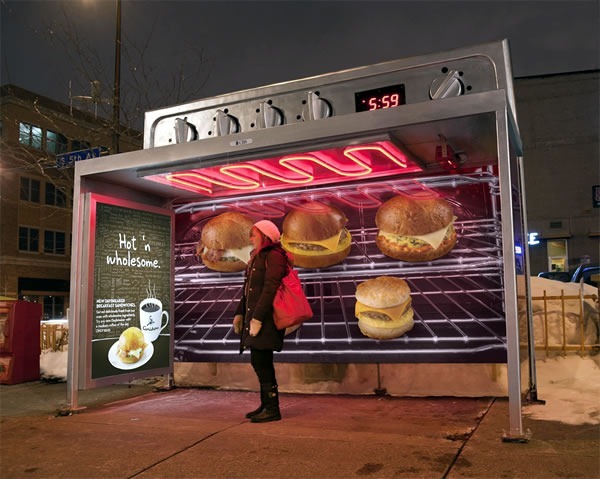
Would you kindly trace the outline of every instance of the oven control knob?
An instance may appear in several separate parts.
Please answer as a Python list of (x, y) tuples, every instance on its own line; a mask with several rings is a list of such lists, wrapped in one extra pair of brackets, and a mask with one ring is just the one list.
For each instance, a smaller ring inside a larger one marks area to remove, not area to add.
[(438, 77), (434, 79), (430, 87), (429, 94), (431, 99), (433, 100), (459, 96), (464, 93), (464, 87), (462, 81), (459, 79), (460, 75), (456, 70), (451, 70), (444, 76)]
[(262, 102), (259, 109), (257, 113), (257, 124), (258, 128), (268, 128), (282, 125), (283, 121), (283, 116), (281, 111), (267, 102)]
[(239, 125), (236, 118), (221, 110), (217, 110), (215, 118), (216, 124), (216, 136), (224, 136), (235, 133), (239, 132)]
[(332, 112), (330, 104), (325, 100), (319, 97), (318, 93), (310, 91), (309, 90), (305, 106), (302, 112), (302, 118), (304, 121), (315, 120), (326, 118), (331, 116)]

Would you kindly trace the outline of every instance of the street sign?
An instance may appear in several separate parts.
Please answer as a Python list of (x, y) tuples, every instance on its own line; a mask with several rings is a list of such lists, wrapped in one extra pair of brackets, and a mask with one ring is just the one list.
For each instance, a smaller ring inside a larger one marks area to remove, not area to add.
[(102, 148), (100, 147), (95, 147), (89, 149), (74, 151), (56, 155), (56, 165), (58, 169), (63, 168), (74, 165), (75, 161), (81, 161), (99, 157), (101, 156)]

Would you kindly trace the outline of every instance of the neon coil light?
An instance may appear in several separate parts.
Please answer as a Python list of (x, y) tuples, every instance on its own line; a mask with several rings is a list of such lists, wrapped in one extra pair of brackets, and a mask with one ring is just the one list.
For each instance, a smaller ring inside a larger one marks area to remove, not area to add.
[(179, 172), (148, 176), (147, 179), (204, 195), (213, 197), (234, 195), (245, 192), (279, 190), (293, 187), (342, 182), (363, 178), (370, 178), (416, 172), (423, 170), (412, 162), (394, 145), (389, 140), (367, 144), (314, 151), (233, 164), (196, 169)]

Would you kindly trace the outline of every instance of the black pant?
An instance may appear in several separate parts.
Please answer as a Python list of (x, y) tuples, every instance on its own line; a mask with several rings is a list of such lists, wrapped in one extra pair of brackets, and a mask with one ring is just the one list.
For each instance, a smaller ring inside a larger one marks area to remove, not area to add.
[(273, 350), (262, 350), (251, 348), (251, 364), (261, 384), (277, 384), (275, 374), (275, 370), (273, 362)]

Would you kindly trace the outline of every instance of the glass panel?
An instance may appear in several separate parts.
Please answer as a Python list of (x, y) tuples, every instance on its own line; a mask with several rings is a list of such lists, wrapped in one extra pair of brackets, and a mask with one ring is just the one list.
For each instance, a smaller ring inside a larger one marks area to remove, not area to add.
[(550, 271), (563, 272), (568, 271), (568, 247), (566, 239), (559, 239), (553, 240), (547, 242), (549, 272)]
[(23, 251), (27, 251), (28, 249), (28, 229), (20, 226), (19, 231), (19, 250)]
[(61, 232), (56, 232), (55, 237), (55, 253), (58, 254), (65, 254), (65, 233)]
[(25, 123), (19, 123), (19, 143), (25, 145), (40, 149), (42, 146), (43, 132), (41, 128), (36, 126)]
[(90, 143), (86, 141), (82, 140), (73, 140), (72, 143), (72, 151), (77, 151), (87, 149), (91, 148), (90, 147)]
[(66, 196), (64, 192), (58, 187), (51, 183), (46, 183), (45, 190), (45, 204), (60, 207), (66, 207)]
[(31, 145), (31, 146), (35, 148), (40, 149), (42, 148), (42, 143), (43, 133), (41, 128), (40, 127), (32, 126)]
[(50, 205), (54, 205), (55, 203), (55, 189), (54, 185), (50, 183), (46, 183), (45, 190), (45, 204)]
[(20, 199), (26, 201), (39, 202), (40, 198), (40, 183), (38, 180), (34, 180), (24, 177), (20, 178)]
[(30, 183), (30, 201), (38, 203), (40, 202), (40, 181), (38, 180), (31, 180)]
[(63, 296), (43, 296), (43, 314), (44, 320), (61, 319), (65, 317), (64, 309), (65, 299)]
[(54, 233), (50, 231), (45, 231), (44, 236), (44, 252), (47, 253), (53, 253), (54, 251)]
[(46, 134), (46, 150), (50, 153), (56, 154), (63, 153), (67, 151), (67, 139), (64, 135), (48, 130)]
[(19, 227), (19, 250), (24, 251), (28, 251), (37, 252), (39, 249), (39, 231), (34, 228), (23, 227)]
[(56, 198), (55, 205), (59, 207), (66, 207), (66, 195), (60, 189), (56, 189)]
[(49, 231), (45, 231), (44, 236), (44, 252), (54, 254), (65, 254), (65, 233), (61, 232)]
[(29, 145), (30, 143), (30, 136), (31, 134), (30, 129), (30, 125), (29, 125), (25, 123), (19, 123), (19, 143), (22, 144)]
[(29, 242), (30, 246), (29, 251), (35, 251), (35, 252), (39, 251), (39, 231), (36, 229), (31, 228), (29, 231), (30, 235), (30, 240)]
[(20, 180), (20, 199), (28, 202), (29, 198), (30, 181), (28, 178), (22, 177)]
[(53, 318), (53, 297), (49, 296), (44, 296), (43, 299), (43, 314), (44, 320), (49, 320)]

